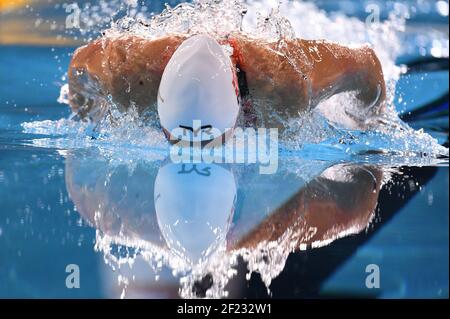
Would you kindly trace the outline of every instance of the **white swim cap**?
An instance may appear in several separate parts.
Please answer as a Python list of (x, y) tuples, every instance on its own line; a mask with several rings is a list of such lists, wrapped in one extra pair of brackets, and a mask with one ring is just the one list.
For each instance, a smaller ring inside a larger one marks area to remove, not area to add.
[(194, 264), (212, 254), (225, 240), (232, 219), (236, 197), (236, 186), (233, 173), (222, 167), (214, 164), (177, 164), (169, 163), (160, 169), (155, 181), (154, 194), (155, 209), (159, 227), (164, 238), (171, 251), (189, 263)]
[(206, 35), (195, 35), (184, 41), (177, 49), (169, 61), (163, 73), (159, 87), (157, 103), (159, 115), (162, 127), (170, 133), (175, 129), (182, 127), (193, 128), (193, 121), (200, 121), (201, 125), (193, 130), (210, 127), (218, 129), (223, 134), (226, 130), (234, 127), (239, 111), (239, 105), (237, 95), (235, 76), (230, 59), (216, 40)]

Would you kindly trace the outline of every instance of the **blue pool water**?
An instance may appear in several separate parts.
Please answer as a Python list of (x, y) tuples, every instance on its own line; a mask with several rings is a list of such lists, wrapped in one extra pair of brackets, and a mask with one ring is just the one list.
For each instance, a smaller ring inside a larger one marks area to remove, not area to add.
[[(108, 235), (117, 239), (134, 238), (130, 249), (144, 249), (135, 243), (142, 239), (161, 248), (168, 235), (161, 232), (161, 215), (154, 208), (153, 190), (156, 178), (167, 164), (167, 154), (158, 149), (136, 147), (131, 143), (111, 144), (83, 139), (74, 147), (75, 133), (64, 134), (66, 127), (51, 129), (61, 119), (70, 117), (69, 107), (57, 102), (64, 75), (74, 47), (15, 45), (0, 45), (0, 298), (119, 298), (118, 271), (114, 272), (104, 246), (99, 245)], [(235, 209), (226, 239), (258, 238), (252, 231), (283, 209), (285, 204), (307, 189), (320, 200), (309, 199), (312, 206), (330, 198), (344, 207), (344, 217), (337, 215), (330, 223), (350, 219), (345, 235), (335, 237), (321, 247), (296, 250), (285, 259), (268, 259), (271, 269), (281, 265), (280, 273), (271, 278), (270, 293), (271, 297), (304, 298), (367, 297), (374, 298), (448, 298), (449, 222), (449, 180), (448, 157), (431, 158), (412, 155), (410, 159), (394, 154), (381, 154), (363, 145), (366, 138), (374, 149), (395, 148), (402, 150), (405, 141), (390, 140), (389, 145), (380, 136), (357, 136), (351, 153), (343, 154), (335, 141), (326, 141), (320, 145), (310, 144), (294, 151), (282, 144), (278, 173), (273, 176), (260, 177), (253, 166), (230, 165), (237, 191)], [(448, 59), (432, 57), (426, 61), (423, 57), (406, 54), (398, 59), (398, 63), (422, 62), (417, 71), (404, 74), (397, 83), (395, 103), (397, 110), (414, 129), (422, 128), (442, 145), (448, 146)], [(132, 271), (125, 264), (123, 272), (135, 277), (126, 297), (178, 297), (179, 274), (172, 276), (170, 267), (162, 264), (156, 272), (149, 266), (150, 262), (137, 257)], [(234, 267), (238, 271), (226, 286), (232, 297), (266, 297), (268, 292), (258, 272), (253, 272), (248, 282), (245, 276), (247, 272), (244, 260), (239, 258)], [(357, 192), (365, 187), (361, 171), (381, 172), (387, 181), (377, 195), (375, 217), (369, 220), (352, 207), (367, 197)], [(366, 288), (366, 266), (376, 264), (380, 270), (380, 289)], [(77, 264), (80, 270), (80, 289), (67, 289), (67, 264)], [(352, 167), (352, 182), (330, 179), (330, 172), (339, 172), (343, 167)], [(51, 120), (42, 130), (28, 129), (24, 123), (36, 123)], [(200, 283), (191, 290), (200, 298), (209, 285)], [(220, 207), (202, 213), (213, 220), (218, 218)], [(186, 243), (200, 235), (187, 230)], [(215, 186), (193, 182), (193, 186), (211, 188)], [(337, 9), (319, 2), (319, 6), (332, 11)], [(186, 220), (195, 220), (195, 214), (187, 212)], [(103, 210), (99, 217), (95, 215), (96, 209)], [(449, 23), (435, 17), (436, 23)], [(362, 228), (351, 231), (356, 223)], [(274, 230), (278, 223), (270, 221)], [(420, 142), (409, 140), (408, 145)]]

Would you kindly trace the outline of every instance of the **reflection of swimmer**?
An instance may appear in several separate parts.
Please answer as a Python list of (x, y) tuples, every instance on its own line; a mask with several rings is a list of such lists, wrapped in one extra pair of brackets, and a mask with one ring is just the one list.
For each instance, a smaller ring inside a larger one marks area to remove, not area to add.
[(149, 241), (158, 246), (166, 246), (161, 236), (156, 218), (153, 199), (154, 185), (158, 162), (150, 164), (137, 164), (132, 171), (125, 165), (111, 165), (98, 152), (86, 153), (70, 153), (66, 160), (66, 167), (65, 174), (67, 190), (78, 211), (88, 223), (110, 236), (115, 237), (120, 236), (129, 240)]
[[(324, 170), (309, 181), (300, 181), (296, 175), (289, 174), (280, 176), (279, 180), (259, 180), (260, 175), (256, 173), (256, 180), (251, 178), (239, 187), (241, 199), (236, 207), (237, 186), (234, 174), (222, 166), (202, 164), (167, 164), (159, 168), (155, 165), (137, 165), (131, 174), (125, 164), (111, 169), (106, 161), (94, 161), (95, 157), (68, 157), (66, 164), (66, 184), (70, 195), (81, 215), (97, 228), (109, 235), (139, 242), (150, 242), (164, 249), (168, 248), (188, 262), (193, 263), (206, 258), (226, 239), (229, 250), (238, 247), (255, 247), (259, 242), (278, 240), (288, 228), (316, 229), (314, 235), (297, 244), (325, 243), (347, 234), (359, 232), (367, 226), (373, 216), (383, 176), (380, 170), (371, 166), (351, 165), (337, 165)], [(288, 185), (292, 189), (285, 194), (278, 192), (264, 195), (274, 184)], [(257, 198), (264, 202), (263, 207), (256, 202)]]
[(244, 248), (255, 248), (259, 243), (279, 240), (286, 231), (290, 229), (298, 236), (295, 247), (318, 247), (326, 245), (335, 240), (345, 236), (358, 233), (365, 229), (373, 218), (382, 182), (383, 174), (379, 169), (370, 166), (352, 165), (336, 165), (324, 171), (321, 175), (310, 182), (282, 205), (273, 211), (269, 216), (250, 231), (243, 234), (235, 233), (229, 235), (228, 245), (229, 249)]
[[(316, 247), (327, 244), (338, 238), (362, 231), (370, 223), (376, 205), (382, 179), (381, 171), (371, 166), (339, 165), (327, 168), (320, 166), (308, 177), (303, 180), (295, 173), (281, 174), (277, 177), (258, 175), (242, 176), (238, 187), (234, 174), (222, 166), (201, 164), (182, 165), (169, 163), (159, 168), (160, 162), (135, 164), (132, 169), (126, 165), (113, 166), (96, 152), (89, 156), (69, 155), (66, 161), (66, 185), (70, 196), (77, 208), (78, 212), (96, 228), (113, 238), (114, 242), (145, 250), (154, 247), (161, 252), (172, 252), (192, 266), (200, 260), (207, 262), (221, 246), (231, 252), (240, 248), (255, 248), (261, 243), (280, 240), (289, 229), (298, 236), (289, 239), (297, 247), (304, 245)], [(129, 290), (160, 294), (176, 293), (178, 284), (169, 274), (155, 283), (150, 268), (138, 267), (130, 270), (130, 277), (147, 278), (130, 284)], [(278, 184), (288, 187), (287, 192), (273, 191)]]
[[(69, 99), (71, 107), (81, 117), (95, 120), (105, 115), (108, 110), (107, 95), (123, 112), (133, 105), (141, 113), (155, 108), (157, 103), (162, 126), (168, 131), (180, 127), (189, 128), (194, 120), (200, 120), (203, 127), (231, 128), (235, 126), (238, 112), (243, 113), (247, 123), (254, 123), (259, 116), (264, 123), (269, 126), (272, 111), (276, 111), (284, 117), (298, 116), (298, 113), (314, 107), (321, 101), (340, 92), (353, 91), (365, 111), (358, 125), (364, 128), (364, 120), (384, 109), (385, 87), (381, 65), (373, 50), (367, 47), (351, 48), (323, 41), (295, 40), (286, 39), (278, 42), (270, 42), (254, 39), (242, 34), (233, 33), (217, 41), (232, 48), (231, 56), (227, 55), (214, 39), (205, 35), (189, 37), (185, 35), (171, 35), (156, 39), (147, 39), (137, 36), (125, 35), (118, 38), (102, 38), (94, 41), (76, 51), (69, 67)], [(236, 95), (240, 95), (240, 104), (236, 103)], [(264, 112), (265, 107), (272, 109)]]

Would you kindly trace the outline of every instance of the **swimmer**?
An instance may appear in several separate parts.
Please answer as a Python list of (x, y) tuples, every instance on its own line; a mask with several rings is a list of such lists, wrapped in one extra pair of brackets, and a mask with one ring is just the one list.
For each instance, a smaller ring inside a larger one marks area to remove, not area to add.
[(69, 67), (69, 102), (73, 111), (83, 120), (97, 121), (110, 112), (111, 101), (122, 113), (133, 107), (141, 115), (153, 110), (158, 112), (162, 127), (168, 138), (173, 129), (180, 128), (193, 130), (193, 120), (201, 120), (201, 130), (213, 127), (221, 129), (235, 127), (239, 114), (243, 117), (245, 126), (263, 126), (283, 128), (280, 122), (273, 121), (274, 113), (285, 119), (295, 117), (314, 108), (322, 101), (340, 92), (355, 92), (356, 102), (362, 111), (360, 117), (355, 119), (359, 128), (364, 129), (366, 120), (385, 111), (386, 90), (381, 64), (373, 50), (367, 46), (352, 48), (321, 40), (286, 39), (275, 42), (252, 38), (245, 34), (231, 33), (226, 38), (216, 39), (208, 35), (169, 35), (156, 39), (149, 39), (133, 35), (124, 35), (117, 38), (100, 38), (76, 50)]

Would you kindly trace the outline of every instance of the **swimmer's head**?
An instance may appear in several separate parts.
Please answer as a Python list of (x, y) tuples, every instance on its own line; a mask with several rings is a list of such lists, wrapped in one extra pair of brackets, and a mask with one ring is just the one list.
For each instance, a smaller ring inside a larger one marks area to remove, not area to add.
[[(162, 127), (172, 137), (185, 140), (190, 140), (193, 135), (212, 128), (224, 134), (235, 126), (239, 110), (238, 93), (233, 67), (230, 58), (216, 40), (206, 35), (197, 35), (189, 38), (182, 43), (174, 53), (163, 72), (157, 98), (158, 111)], [(187, 135), (173, 134), (174, 131), (178, 132), (183, 131)]]

